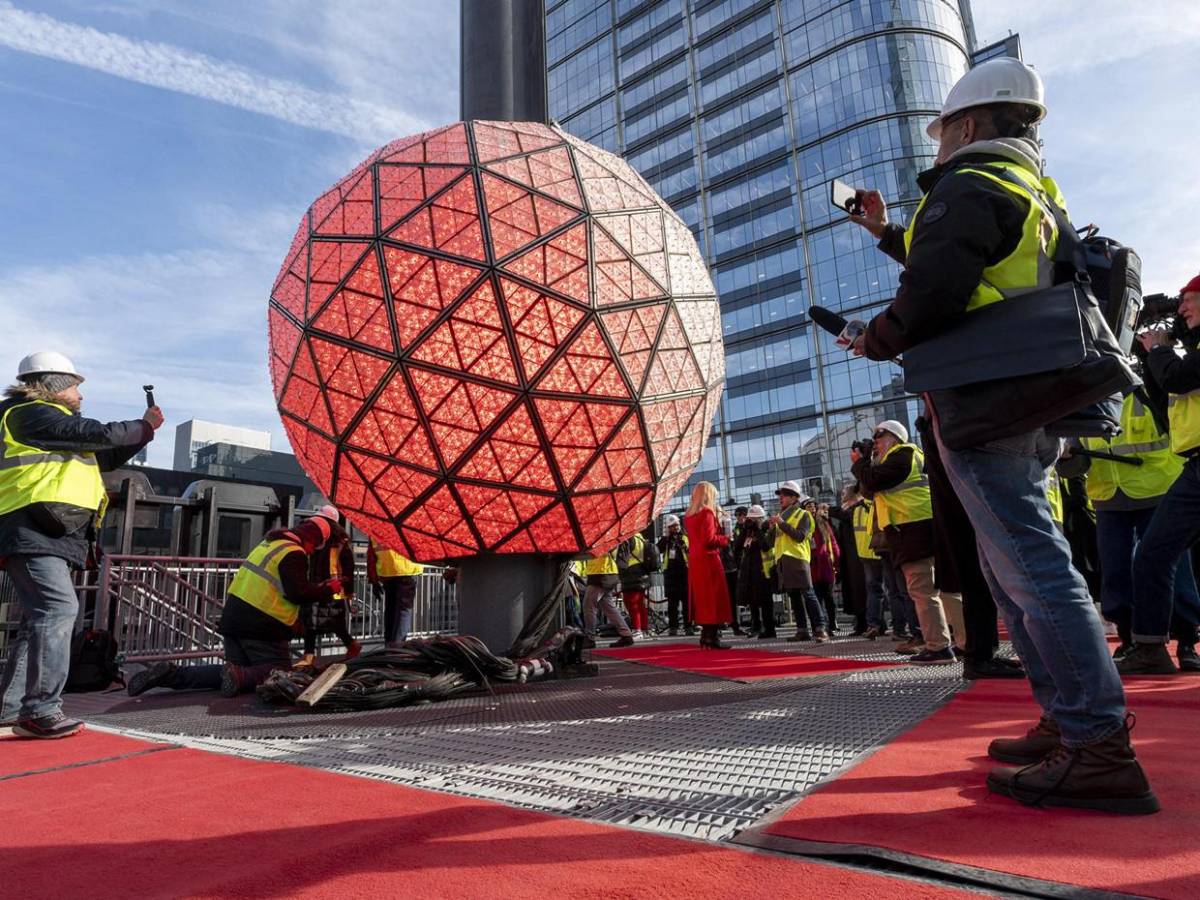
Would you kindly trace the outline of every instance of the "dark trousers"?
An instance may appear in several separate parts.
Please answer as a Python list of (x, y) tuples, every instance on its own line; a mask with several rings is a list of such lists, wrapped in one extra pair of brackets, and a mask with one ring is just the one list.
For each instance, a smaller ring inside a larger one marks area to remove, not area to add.
[(798, 631), (808, 631), (810, 621), (813, 630), (824, 628), (825, 623), (823, 610), (814, 590), (810, 589), (792, 589), (787, 591)]
[(693, 624), (688, 599), (687, 582), (667, 581), (664, 586), (668, 607), (668, 622), (670, 630), (677, 630), (680, 625), (680, 616), (681, 610), (685, 626), (690, 628)]
[(384, 589), (385, 598), (384, 605), (384, 636), (385, 646), (392, 648), (399, 647), (406, 639), (411, 628), (416, 589), (416, 581), (414, 576), (398, 576), (381, 579)]
[(818, 599), (822, 603), (827, 623), (830, 630), (836, 630), (837, 614), (832, 583), (820, 582), (814, 582), (814, 590)]
[(727, 585), (728, 593), (731, 603), (732, 620), (731, 625), (735, 633), (741, 631), (741, 615), (737, 593), (738, 572), (736, 571), (728, 571), (725, 573)]
[[(239, 666), (243, 692), (251, 691), (275, 670), (291, 668), (290, 642), (241, 638), (225, 635), (223, 639), (226, 663)], [(173, 672), (169, 681), (162, 686), (177, 689), (191, 689), (216, 690), (220, 688), (224, 665), (218, 664), (182, 666)]]
[(319, 632), (314, 624), (311, 624), (313, 612), (309, 611), (304, 634), (304, 653), (314, 654), (318, 637), (322, 634), (331, 633), (335, 634), (347, 649), (355, 641), (349, 631), (348, 609), (344, 602), (340, 619), (326, 620), (325, 625)]
[[(1134, 640), (1135, 618), (1134, 598), (1141, 596), (1140, 585), (1136, 583), (1135, 560), (1144, 558), (1143, 548), (1151, 539), (1158, 522), (1168, 529), (1178, 526), (1186, 528), (1187, 522), (1163, 520), (1163, 514), (1171, 515), (1170, 509), (1165, 507), (1165, 499), (1155, 508), (1123, 512), (1107, 510), (1097, 511), (1097, 538), (1102, 566), (1101, 608), (1105, 618), (1116, 625), (1123, 644)], [(1174, 570), (1174, 576), (1167, 588), (1169, 635), (1187, 645), (1196, 644), (1196, 625), (1200, 618), (1200, 601), (1189, 554), (1186, 548), (1178, 555)], [(1151, 545), (1147, 551), (1153, 556), (1157, 549)], [(1166, 497), (1175, 491), (1174, 486)]]
[(905, 580), (898, 567), (892, 564), (889, 556), (885, 554), (880, 557), (883, 564), (883, 578), (892, 615), (893, 630), (895, 634), (908, 634), (914, 637), (920, 637), (921, 633), (914, 604), (908, 594)]
[(745, 579), (739, 580), (736, 593), (740, 604), (749, 608), (751, 615), (751, 630), (771, 636), (775, 635), (774, 599), (771, 582), (764, 576), (760, 578), (751, 578), (748, 583)]
[(986, 662), (992, 659), (999, 646), (998, 610), (975, 553), (961, 560), (958, 567), (960, 591), (962, 595), (965, 636), (963, 653), (966, 658), (976, 662)]

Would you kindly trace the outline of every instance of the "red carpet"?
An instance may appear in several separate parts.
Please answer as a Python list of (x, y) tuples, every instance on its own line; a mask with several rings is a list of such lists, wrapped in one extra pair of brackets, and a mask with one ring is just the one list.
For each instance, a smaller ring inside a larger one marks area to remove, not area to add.
[(695, 643), (678, 643), (635, 646), (624, 648), (596, 650), (595, 653), (634, 662), (676, 669), (693, 673), (741, 681), (811, 675), (894, 666), (902, 663), (880, 662), (833, 658), (792, 653), (781, 653), (749, 649), (734, 649), (723, 651), (702, 650)]
[(73, 765), (78, 765), (146, 750), (158, 746), (162, 746), (107, 733), (85, 729), (82, 733), (72, 737), (55, 741), (19, 739), (6, 731), (0, 732), (0, 778), (25, 773)]
[[(718, 845), (654, 835), (283, 764), (258, 762), (185, 749), (172, 750), (10, 781), (0, 789), (0, 816), (7, 824), (0, 864), (0, 883), (6, 896), (26, 898), (97, 897), (417, 897), (421, 898), (506, 897), (658, 898), (769, 897), (800, 891), (832, 900), (892, 896), (953, 900), (967, 893)], [(61, 741), (63, 759), (73, 755)]]
[(984, 778), (993, 764), (985, 755), (991, 737), (1022, 734), (1039, 714), (1024, 683), (979, 682), (906, 734), (798, 804), (765, 830), (771, 835), (839, 844), (861, 844), (1033, 878), (1156, 897), (1192, 900), (1200, 896), (1200, 780), (1197, 776), (1197, 738), (1200, 734), (1200, 678), (1176, 677), (1126, 682), (1130, 707), (1139, 717), (1132, 737), (1164, 810), (1152, 816), (1123, 817), (1081, 810), (1031, 809), (987, 791)]

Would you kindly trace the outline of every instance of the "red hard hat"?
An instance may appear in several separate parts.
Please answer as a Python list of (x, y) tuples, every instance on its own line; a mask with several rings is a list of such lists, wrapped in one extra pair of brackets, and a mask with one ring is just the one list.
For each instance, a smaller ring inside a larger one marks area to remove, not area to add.
[(1200, 275), (1198, 275), (1193, 278), (1181, 289), (1180, 294), (1181, 295), (1192, 292), (1196, 292), (1200, 293)]

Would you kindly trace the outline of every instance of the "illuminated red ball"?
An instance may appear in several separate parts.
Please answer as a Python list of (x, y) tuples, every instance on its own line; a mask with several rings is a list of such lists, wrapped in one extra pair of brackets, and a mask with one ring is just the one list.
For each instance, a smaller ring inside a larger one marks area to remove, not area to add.
[(543, 124), (474, 121), (399, 140), (377, 151), (313, 203), (303, 218), (271, 293), (269, 316), (271, 373), (280, 414), (296, 456), (315, 483), (363, 532), (419, 561), (495, 552), (603, 552), (645, 526), (679, 489), (701, 457), (725, 379), (720, 314), (711, 280), (689, 229), (628, 164), (611, 154)]

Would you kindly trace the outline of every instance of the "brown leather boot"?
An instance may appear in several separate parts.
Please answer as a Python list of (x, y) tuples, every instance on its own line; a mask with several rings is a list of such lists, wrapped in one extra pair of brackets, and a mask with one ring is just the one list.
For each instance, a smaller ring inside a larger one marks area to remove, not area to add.
[(988, 755), (993, 759), (1018, 766), (1038, 763), (1057, 749), (1061, 743), (1061, 736), (1057, 724), (1047, 716), (1043, 715), (1035, 726), (1027, 731), (1024, 737), (1011, 739), (1001, 738), (993, 740), (988, 747)]
[(1122, 814), (1147, 814), (1159, 811), (1160, 805), (1134, 753), (1129, 736), (1131, 725), (1128, 718), (1126, 724), (1109, 737), (1078, 748), (1061, 746), (1043, 761), (1023, 767), (1000, 767), (990, 772), (987, 783), (990, 790), (1013, 798), (1025, 805), (1058, 806), (1091, 809)]

